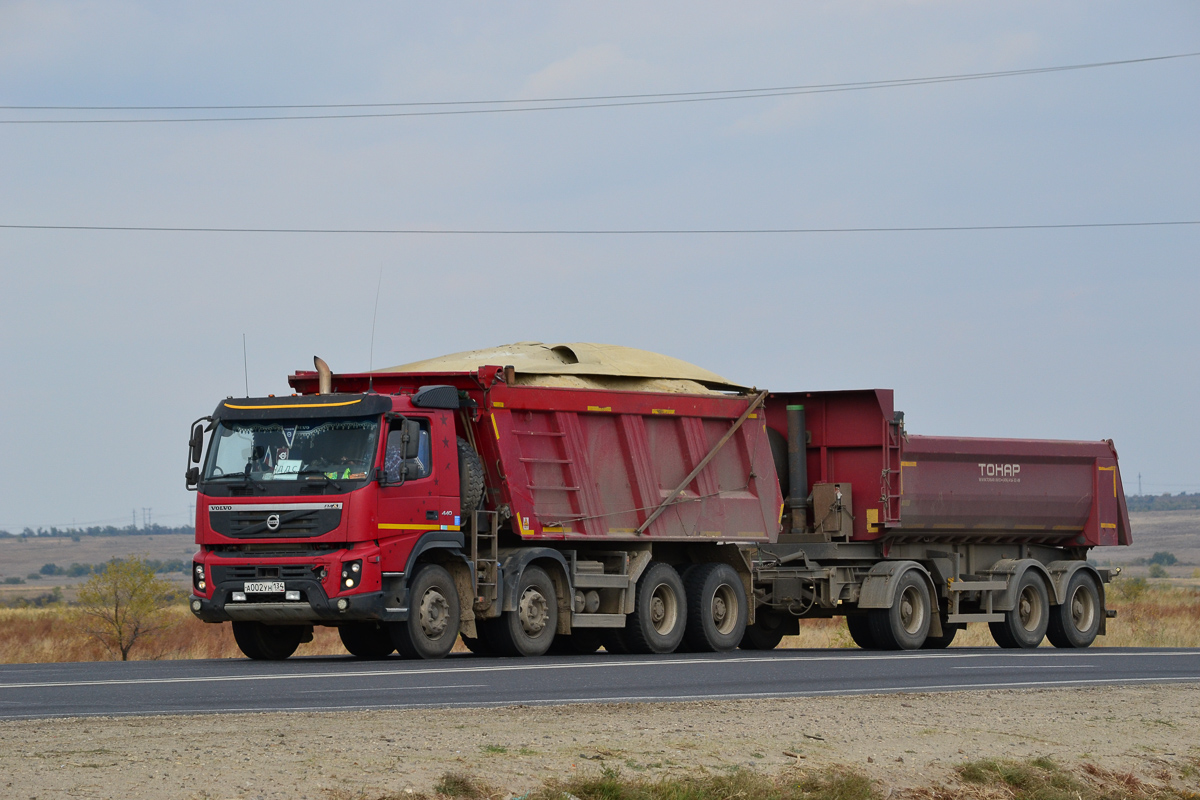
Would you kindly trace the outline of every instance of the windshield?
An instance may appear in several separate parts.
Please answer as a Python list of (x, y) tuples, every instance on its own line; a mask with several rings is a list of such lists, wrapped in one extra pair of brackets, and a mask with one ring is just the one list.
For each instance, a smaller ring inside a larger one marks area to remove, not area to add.
[(223, 420), (218, 423), (211, 444), (204, 479), (219, 481), (226, 478), (248, 478), (255, 481), (292, 481), (300, 479), (365, 480), (370, 472), (374, 457), (379, 420), (375, 418), (335, 418), (315, 420)]

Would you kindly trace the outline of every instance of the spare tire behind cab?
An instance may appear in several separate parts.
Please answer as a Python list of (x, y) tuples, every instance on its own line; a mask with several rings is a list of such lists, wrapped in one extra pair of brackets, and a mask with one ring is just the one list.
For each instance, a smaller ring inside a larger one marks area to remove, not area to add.
[(460, 512), (463, 526), (466, 527), (469, 515), (480, 507), (484, 494), (484, 473), (481, 461), (478, 455), (462, 437), (457, 437), (460, 487)]

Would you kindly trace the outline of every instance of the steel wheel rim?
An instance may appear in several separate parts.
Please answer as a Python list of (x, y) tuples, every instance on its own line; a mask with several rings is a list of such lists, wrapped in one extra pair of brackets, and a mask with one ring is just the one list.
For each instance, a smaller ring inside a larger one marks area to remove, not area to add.
[(1090, 592), (1086, 591), (1084, 586), (1078, 586), (1069, 601), (1069, 607), (1072, 623), (1077, 631), (1086, 632), (1092, 627), (1096, 613), (1096, 606), (1094, 598)]
[(1021, 592), (1018, 603), (1018, 613), (1022, 627), (1027, 631), (1033, 632), (1037, 630), (1042, 620), (1043, 612), (1041, 596), (1033, 586), (1026, 586)]
[(650, 603), (650, 620), (657, 633), (664, 635), (669, 633), (675, 628), (678, 617), (678, 601), (672, 588), (664, 583), (655, 587), (652, 593)]
[(907, 586), (901, 596), (899, 607), (900, 621), (906, 633), (913, 635), (918, 634), (925, 622), (925, 610), (924, 605), (921, 601), (921, 594), (916, 586)]
[(535, 637), (545, 629), (548, 619), (548, 604), (545, 596), (535, 587), (528, 587), (522, 595), (519, 606), (518, 615), (524, 632), (531, 637)]
[(714, 625), (720, 634), (727, 635), (733, 631), (740, 613), (737, 596), (732, 587), (727, 584), (722, 584), (715, 591), (712, 599), (711, 610), (711, 617)]
[(419, 620), (423, 632), (429, 639), (436, 639), (445, 633), (449, 623), (448, 602), (445, 596), (437, 589), (430, 589), (423, 595), (419, 611)]

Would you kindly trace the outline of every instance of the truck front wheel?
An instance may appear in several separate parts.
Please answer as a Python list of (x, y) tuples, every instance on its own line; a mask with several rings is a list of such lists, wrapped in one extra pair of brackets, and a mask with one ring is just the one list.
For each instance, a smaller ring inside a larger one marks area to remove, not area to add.
[(303, 626), (292, 626), (270, 625), (264, 623), (248, 621), (233, 621), (232, 626), (235, 640), (239, 648), (248, 658), (256, 660), (284, 660), (293, 654), (301, 642), (305, 631)]
[(630, 652), (647, 654), (652, 653), (664, 654), (673, 652), (682, 641), (687, 625), (687, 611), (686, 596), (683, 583), (677, 571), (666, 562), (651, 562), (639, 580), (636, 589), (635, 611), (627, 616), (622, 638)]
[(458, 638), (460, 611), (457, 589), (453, 579), (447, 570), (437, 564), (425, 564), (418, 569), (410, 585), (408, 620), (392, 626), (392, 640), (402, 657), (413, 659), (436, 659), (444, 657), (450, 652)]
[(1091, 645), (1098, 634), (1101, 617), (1103, 613), (1102, 606), (1094, 578), (1085, 571), (1080, 570), (1073, 575), (1067, 586), (1064, 602), (1060, 605), (1051, 608), (1046, 638), (1057, 648), (1084, 648)]
[(360, 659), (373, 660), (385, 658), (396, 650), (389, 630), (379, 623), (359, 622), (342, 624), (338, 628), (339, 635), (344, 646), (350, 654)]
[(923, 576), (915, 570), (910, 570), (901, 577), (896, 586), (892, 607), (885, 609), (868, 609), (872, 637), (879, 647), (886, 650), (917, 650), (924, 644), (930, 628), (932, 611), (929, 588)]
[(737, 648), (745, 633), (748, 608), (745, 590), (740, 578), (733, 568), (723, 563), (709, 563), (700, 565), (688, 571), (685, 585), (688, 613), (685, 637), (692, 650), (699, 652), (727, 652)]
[(1039, 574), (1031, 569), (1025, 572), (1018, 583), (1016, 603), (1012, 610), (1005, 612), (1003, 621), (988, 623), (995, 643), (1003, 648), (1016, 648), (1032, 649), (1038, 647), (1047, 632), (1049, 621), (1049, 602), (1047, 589)]

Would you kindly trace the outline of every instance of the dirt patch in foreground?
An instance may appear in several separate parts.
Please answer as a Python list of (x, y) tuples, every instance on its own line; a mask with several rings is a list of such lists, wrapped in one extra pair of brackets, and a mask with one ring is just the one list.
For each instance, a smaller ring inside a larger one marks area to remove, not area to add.
[(887, 790), (954, 782), (954, 766), (984, 758), (1051, 758), (1068, 769), (1089, 762), (1151, 780), (1194, 783), (1200, 755), (1200, 685), (1168, 685), (1131, 688), (968, 692), (776, 700), (473, 709), (108, 718), (0, 722), (0, 788), (6, 798), (323, 798), (429, 791), (446, 772), (475, 775), (515, 796), (540, 786), (545, 779), (610, 768), (646, 776), (746, 768), (772, 773), (788, 769), (846, 764), (873, 777)]

